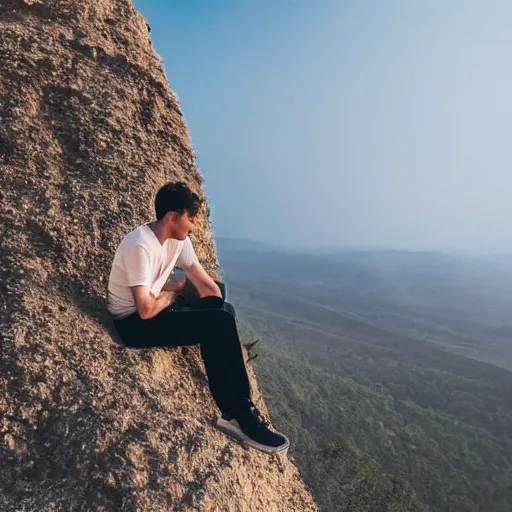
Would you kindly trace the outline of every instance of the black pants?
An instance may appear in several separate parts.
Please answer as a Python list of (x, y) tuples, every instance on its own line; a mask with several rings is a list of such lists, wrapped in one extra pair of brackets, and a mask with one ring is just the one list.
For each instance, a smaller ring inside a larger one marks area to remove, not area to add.
[(232, 305), (225, 301), (225, 287), (220, 286), (224, 298), (208, 297), (180, 303), (164, 310), (151, 319), (143, 320), (137, 312), (120, 320), (114, 320), (115, 326), (123, 342), (127, 347), (136, 348), (187, 346), (198, 344), (205, 367), (212, 396), (221, 412), (235, 415), (238, 411), (247, 406), (247, 402), (250, 398), (250, 388), (237, 329), (235, 311)]

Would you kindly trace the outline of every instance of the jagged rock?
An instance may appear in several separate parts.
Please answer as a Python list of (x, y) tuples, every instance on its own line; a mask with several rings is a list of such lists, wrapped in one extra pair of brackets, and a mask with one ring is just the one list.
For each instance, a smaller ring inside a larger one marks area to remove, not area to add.
[[(106, 280), (115, 248), (127, 230), (151, 219), (153, 194), (164, 181), (181, 179), (199, 192), (202, 184), (177, 98), (169, 89), (160, 60), (151, 47), (146, 22), (129, 0), (0, 0), (0, 358), (0, 510), (5, 511), (119, 511), (201, 510), (216, 511), (303, 511), (316, 509), (295, 468), (286, 457), (271, 457), (239, 447), (212, 428), (210, 421), (215, 412), (196, 349), (128, 351), (116, 343), (105, 307)], [(217, 261), (206, 209), (194, 238), (199, 258), (210, 272), (217, 272)]]

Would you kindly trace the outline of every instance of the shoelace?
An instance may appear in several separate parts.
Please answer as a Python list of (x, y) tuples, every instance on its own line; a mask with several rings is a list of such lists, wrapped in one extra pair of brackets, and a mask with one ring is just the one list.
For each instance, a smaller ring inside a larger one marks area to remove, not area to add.
[(270, 422), (267, 420), (265, 418), (257, 408), (251, 401), (250, 404), (250, 410), (253, 415), (258, 423), (266, 427), (270, 427)]

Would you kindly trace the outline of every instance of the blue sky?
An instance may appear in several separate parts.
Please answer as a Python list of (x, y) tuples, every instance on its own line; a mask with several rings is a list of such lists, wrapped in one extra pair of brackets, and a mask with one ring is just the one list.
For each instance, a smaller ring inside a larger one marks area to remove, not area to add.
[(512, 161), (511, 148), (512, 33), (508, 23), (512, 16), (512, 2), (497, 0), (422, 0), (315, 0), (276, 1), (136, 0), (135, 4), (148, 19), (155, 49), (163, 58), (171, 87), (179, 96), (212, 207), (213, 230), (217, 236), (242, 237), (299, 247), (342, 246), (459, 250), (512, 251), (511, 219)]

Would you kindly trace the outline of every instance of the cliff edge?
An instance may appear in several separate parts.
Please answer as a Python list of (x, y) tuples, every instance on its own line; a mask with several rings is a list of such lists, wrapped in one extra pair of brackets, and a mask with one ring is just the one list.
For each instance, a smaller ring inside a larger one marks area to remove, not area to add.
[[(305, 511), (317, 509), (289, 459), (245, 450), (214, 429), (210, 423), (216, 412), (196, 348), (130, 351), (117, 344), (106, 310), (106, 286), (112, 258), (119, 241), (129, 230), (153, 218), (153, 193), (166, 181), (183, 180), (200, 193), (202, 184), (177, 98), (170, 90), (159, 59), (151, 46), (147, 24), (129, 0), (0, 0), (0, 365), (0, 511), (159, 511), (164, 510), (233, 511)], [(193, 238), (200, 260), (211, 273), (217, 272), (217, 260), (206, 208)], [(251, 372), (251, 381), (258, 406), (264, 407)]]

